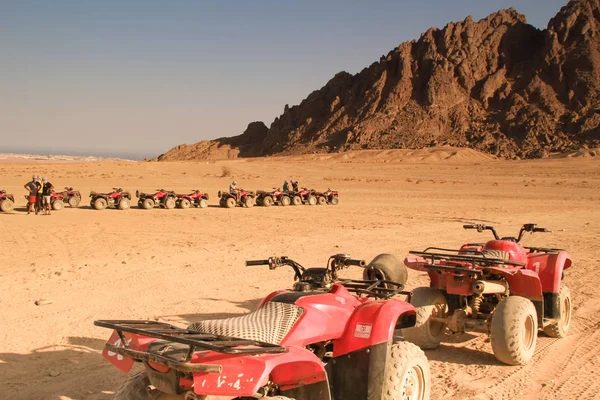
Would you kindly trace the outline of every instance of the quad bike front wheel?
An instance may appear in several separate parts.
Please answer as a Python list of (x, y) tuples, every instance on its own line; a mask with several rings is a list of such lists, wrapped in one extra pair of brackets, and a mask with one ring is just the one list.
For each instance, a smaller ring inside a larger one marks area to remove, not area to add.
[(227, 201), (226, 199), (225, 204), (226, 208), (234, 208), (236, 205), (236, 200), (234, 198), (230, 197), (231, 198), (227, 198)]
[(244, 201), (244, 205), (248, 208), (252, 207), (254, 204), (254, 199), (247, 195)]
[(289, 206), (291, 203), (291, 201), (289, 197), (287, 196), (282, 196), (282, 197), (280, 201), (281, 206)]
[(416, 323), (414, 327), (402, 329), (402, 334), (406, 340), (417, 345), (422, 349), (433, 349), (438, 347), (444, 335), (446, 328), (446, 323), (432, 320), (431, 317), (443, 318), (446, 317), (448, 310), (447, 301), (442, 291), (427, 287), (421, 287), (413, 290), (410, 298), (410, 302), (416, 309)]
[(107, 206), (107, 202), (105, 198), (100, 197), (96, 199), (95, 199), (93, 203), (94, 208), (97, 210), (104, 210)]
[(316, 205), (317, 203), (317, 198), (315, 196), (311, 195), (309, 195), (307, 199), (308, 204), (312, 206)]
[(336, 196), (335, 196), (331, 198), (330, 203), (332, 205), (338, 205), (339, 203), (339, 198)]
[(164, 205), (166, 209), (174, 209), (176, 204), (175, 200), (171, 197), (170, 197), (166, 199)]
[(199, 202), (199, 207), (202, 208), (207, 208), (208, 206), (208, 201), (205, 199), (201, 199)]
[(572, 305), (570, 291), (566, 285), (562, 285), (559, 292), (560, 312), (560, 320), (544, 327), (544, 333), (548, 336), (554, 338), (565, 338), (570, 327), (572, 311)]
[(70, 207), (74, 208), (78, 206), (80, 204), (81, 198), (76, 196), (72, 196), (68, 199), (68, 203)]
[(154, 208), (155, 205), (153, 200), (149, 198), (145, 198), (142, 203), (142, 207), (147, 210), (150, 209)]
[(119, 201), (118, 206), (118, 208), (121, 210), (125, 210), (130, 208), (130, 204), (128, 199), (127, 198), (123, 198)]
[(5, 199), (0, 201), (0, 210), (3, 212), (8, 212), (12, 211), (14, 207), (14, 203), (9, 199)]
[(273, 205), (274, 203), (273, 198), (270, 196), (265, 196), (262, 200), (262, 205), (265, 207), (269, 207)]
[(405, 285), (408, 278), (408, 272), (406, 266), (394, 256), (390, 254), (380, 254), (374, 258), (364, 270), (363, 273), (363, 280), (388, 280)]
[(390, 356), (385, 367), (384, 380), (384, 387), (382, 400), (425, 400), (430, 398), (431, 386), (430, 371), (428, 361), (423, 351), (413, 344), (406, 342), (399, 342), (393, 344), (390, 349)]
[(179, 208), (183, 209), (187, 209), (189, 208), (191, 204), (189, 200), (186, 198), (182, 198), (179, 202), (178, 204)]
[(327, 199), (323, 196), (319, 196), (317, 200), (317, 203), (320, 205), (326, 205), (327, 201)]
[(57, 211), (63, 209), (63, 201), (61, 200), (55, 200), (51, 205), (53, 210)]
[(491, 326), (491, 342), (493, 353), (498, 360), (509, 365), (525, 365), (533, 356), (535, 349), (538, 329), (536, 308), (529, 299), (519, 296), (510, 296), (500, 301), (496, 308), (492, 317)]
[(292, 204), (296, 206), (300, 205), (302, 204), (302, 200), (301, 197), (297, 196), (294, 196), (292, 200)]

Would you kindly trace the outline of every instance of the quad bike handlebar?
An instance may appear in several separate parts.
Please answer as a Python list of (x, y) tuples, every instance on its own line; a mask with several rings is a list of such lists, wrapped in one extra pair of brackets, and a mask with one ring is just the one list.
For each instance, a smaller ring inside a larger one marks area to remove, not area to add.
[(537, 224), (531, 223), (527, 223), (522, 226), (519, 232), (518, 237), (500, 237), (497, 233), (493, 226), (489, 226), (484, 224), (471, 224), (463, 225), (463, 229), (475, 229), (479, 232), (486, 230), (490, 230), (494, 236), (495, 240), (504, 240), (513, 241), (519, 243), (522, 238), (526, 232), (532, 233), (537, 232), (552, 232), (545, 228), (541, 228), (537, 227)]

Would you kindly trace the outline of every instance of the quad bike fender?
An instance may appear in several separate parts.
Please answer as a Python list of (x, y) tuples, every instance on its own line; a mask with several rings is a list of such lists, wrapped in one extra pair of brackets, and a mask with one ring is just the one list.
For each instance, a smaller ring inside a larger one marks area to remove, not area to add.
[(488, 268), (489, 271), (504, 277), (508, 283), (511, 294), (527, 298), (536, 301), (542, 301), (542, 286), (538, 274), (534, 271), (526, 269), (511, 269), (499, 267), (494, 267), (492, 268)]
[(207, 395), (241, 397), (252, 396), (259, 392), (259, 389), (270, 381), (278, 385), (281, 391), (285, 393), (304, 392), (306, 387), (321, 388), (318, 392), (322, 392), (323, 396), (318, 397), (298, 396), (293, 397), (299, 400), (330, 400), (327, 378), (323, 363), (310, 351), (301, 347), (289, 346), (287, 353), (240, 356), (234, 356), (211, 352), (207, 354), (201, 353), (196, 353), (191, 362), (212, 363), (221, 365), (223, 370), (219, 373), (193, 373), (194, 393), (201, 395)]
[[(101, 354), (106, 360), (118, 369), (127, 374), (131, 369), (135, 361), (131, 358), (109, 351), (105, 346)], [(146, 351), (152, 342), (153, 342), (159, 339), (146, 337), (126, 332), (123, 333), (129, 347), (135, 350)], [(107, 343), (120, 347), (124, 347), (121, 338), (114, 330)]]
[(543, 292), (548, 293), (558, 293), (560, 289), (564, 269), (570, 268), (572, 264), (572, 261), (569, 255), (565, 251), (561, 251), (557, 253), (533, 253), (528, 256), (528, 262), (527, 269), (532, 271), (539, 275)]
[(353, 314), (346, 325), (343, 335), (335, 342), (334, 347), (333, 356), (337, 357), (382, 343), (392, 341), (396, 329), (411, 327), (415, 325), (416, 319), (416, 310), (411, 304), (401, 300), (393, 299), (388, 300), (374, 301), (366, 303), (356, 308)]

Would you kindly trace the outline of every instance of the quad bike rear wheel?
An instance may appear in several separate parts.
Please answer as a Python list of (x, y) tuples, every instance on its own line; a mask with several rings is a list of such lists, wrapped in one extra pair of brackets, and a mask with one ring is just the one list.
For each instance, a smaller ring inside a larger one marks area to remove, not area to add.
[(327, 201), (327, 199), (323, 196), (319, 196), (318, 199), (317, 203), (320, 205), (326, 205)]
[(4, 212), (8, 212), (12, 211), (14, 207), (14, 203), (9, 199), (5, 199), (0, 201), (0, 210)]
[(570, 291), (566, 285), (562, 285), (559, 291), (560, 313), (561, 317), (560, 320), (544, 327), (544, 334), (553, 338), (565, 338), (570, 327), (572, 311), (572, 305)]
[(64, 205), (62, 200), (60, 199), (58, 199), (51, 203), (51, 205), (53, 210), (57, 211), (63, 209), (63, 207)]
[(249, 208), (253, 206), (254, 204), (254, 199), (249, 196), (246, 196), (245, 200), (244, 198), (244, 203), (245, 207)]
[(93, 203), (94, 208), (97, 210), (104, 210), (107, 206), (107, 202), (105, 198), (100, 197), (96, 199), (95, 199)]
[(442, 291), (427, 287), (421, 287), (413, 290), (412, 294), (410, 298), (410, 302), (416, 309), (416, 323), (414, 327), (402, 329), (402, 334), (406, 340), (417, 345), (422, 349), (433, 349), (439, 346), (446, 329), (446, 323), (432, 320), (431, 317), (436, 317), (441, 318), (446, 317), (448, 310), (447, 301)]
[(147, 210), (150, 209), (154, 208), (155, 204), (154, 205), (154, 200), (150, 199), (151, 198), (147, 198), (142, 201), (142, 207)]
[(273, 205), (274, 203), (274, 202), (271, 196), (265, 196), (262, 200), (262, 205), (265, 207), (269, 207)]
[(206, 208), (208, 207), (208, 203), (206, 199), (200, 199), (199, 203), (199, 207), (202, 208)]
[(235, 198), (231, 197), (228, 197), (225, 202), (225, 206), (228, 208), (234, 208), (236, 206), (236, 202)]
[(71, 196), (68, 200), (68, 202), (69, 206), (73, 208), (78, 206), (80, 204), (81, 198), (77, 196)]
[(150, 382), (146, 373), (142, 372), (131, 377), (117, 390), (112, 398), (114, 400), (164, 400), (163, 394), (157, 391), (152, 391), (148, 389)]
[(294, 196), (292, 200), (292, 204), (296, 206), (302, 204), (302, 200), (301, 197), (297, 196)]
[(363, 273), (363, 280), (388, 280), (405, 285), (408, 278), (408, 272), (406, 266), (394, 256), (390, 254), (380, 254), (374, 258), (364, 270)]
[(280, 199), (280, 204), (283, 206), (289, 206), (291, 203), (291, 201), (289, 197), (287, 196), (282, 196), (281, 201)]
[(166, 209), (174, 209), (176, 204), (175, 199), (171, 197), (170, 197), (166, 199), (164, 205)]
[(384, 380), (384, 387), (382, 400), (400, 400), (398, 399), (422, 400), (429, 399), (431, 389), (429, 364), (424, 352), (415, 345), (407, 342), (399, 342), (393, 344), (390, 349), (390, 355), (385, 367)]
[(185, 209), (189, 208), (191, 204), (189, 200), (186, 198), (182, 198), (178, 203), (179, 208)]
[(121, 199), (118, 204), (118, 208), (121, 210), (125, 210), (130, 208), (130, 204), (128, 199), (126, 198), (121, 198)]
[(307, 199), (308, 204), (312, 206), (317, 204), (317, 198), (315, 196), (311, 195), (309, 195)]
[(491, 339), (492, 349), (496, 358), (503, 363), (511, 365), (525, 365), (533, 356), (535, 349), (538, 329), (536, 308), (529, 299), (519, 296), (509, 296), (499, 302), (493, 314), (491, 324)]

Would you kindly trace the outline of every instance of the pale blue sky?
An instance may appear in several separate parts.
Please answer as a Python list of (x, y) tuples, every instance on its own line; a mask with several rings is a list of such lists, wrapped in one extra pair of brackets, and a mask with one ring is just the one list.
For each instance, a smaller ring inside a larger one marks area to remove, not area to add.
[(542, 29), (567, 0), (446, 0), (298, 1), (276, 0), (261, 1), (143, 0), (18, 0), (0, 0), (0, 150), (39, 150), (59, 152), (118, 152), (151, 156), (159, 154), (178, 144), (240, 134), (250, 121), (261, 120), (268, 125), (282, 112), (285, 104), (294, 105), (323, 85), (336, 73), (343, 70), (355, 74), (404, 41), (415, 39), (431, 26), (443, 27), (447, 22), (462, 20), (468, 15), (480, 19), (495, 11), (512, 6), (527, 16), (529, 22)]

